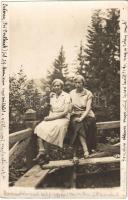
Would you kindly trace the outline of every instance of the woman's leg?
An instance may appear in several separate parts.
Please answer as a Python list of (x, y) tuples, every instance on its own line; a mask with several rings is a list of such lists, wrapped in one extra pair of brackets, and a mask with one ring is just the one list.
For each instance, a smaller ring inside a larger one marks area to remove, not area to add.
[(38, 151), (40, 152), (44, 152), (45, 150), (44, 144), (42, 139), (38, 137), (37, 139), (38, 147)]
[(82, 146), (84, 153), (84, 157), (88, 157), (89, 154), (87, 146), (86, 140), (83, 136), (79, 136), (80, 142)]
[(78, 141), (77, 138), (73, 144), (73, 162), (74, 164), (78, 164), (79, 162), (79, 160), (77, 156), (78, 145)]
[(90, 118), (92, 117), (88, 118), (88, 122), (87, 133), (87, 144), (89, 152), (90, 153), (92, 153), (95, 149), (96, 151), (96, 138), (97, 140), (96, 136), (97, 130), (96, 126), (96, 122), (95, 118)]
[(43, 140), (42, 139), (38, 137), (37, 140), (38, 149), (38, 153), (36, 157), (36, 158), (33, 159), (33, 161), (38, 161), (43, 158), (44, 158), (44, 157), (46, 153)]

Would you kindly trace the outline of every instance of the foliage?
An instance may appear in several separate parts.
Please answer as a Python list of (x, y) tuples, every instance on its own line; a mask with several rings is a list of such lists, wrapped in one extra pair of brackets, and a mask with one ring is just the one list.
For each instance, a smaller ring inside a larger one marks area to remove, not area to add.
[[(96, 96), (100, 96), (104, 103), (105, 110), (107, 107), (107, 112), (104, 112), (104, 119), (107, 120), (119, 119), (120, 99), (119, 95), (120, 93), (120, 43), (119, 20), (119, 10), (115, 9), (108, 9), (105, 13), (100, 10), (96, 10), (92, 16), (91, 25), (88, 29), (87, 39), (87, 43), (86, 47), (80, 46), (80, 51), (78, 57), (81, 67), (79, 73), (83, 75), (86, 79), (86, 85)], [(83, 73), (82, 65), (86, 68), (86, 73)], [(84, 54), (82, 53), (84, 49)]]
[(37, 111), (39, 111), (38, 110), (40, 106), (40, 95), (37, 89), (34, 84), (34, 81), (32, 80), (29, 81), (28, 82), (27, 77), (24, 73), (22, 66), (18, 73), (19, 74), (10, 76), (9, 81), (9, 115), (10, 121), (9, 119), (10, 125), (10, 132), (16, 131), (17, 130), (24, 129), (25, 125), (24, 122), (24, 114), (27, 109), (31, 108)]
[(64, 46), (61, 46), (60, 51), (58, 57), (54, 60), (53, 65), (51, 68), (49, 68), (47, 77), (48, 81), (48, 83), (52, 84), (51, 83), (52, 81), (57, 78), (58, 79), (60, 79), (64, 81), (66, 78), (68, 74), (68, 66), (65, 62), (65, 55), (64, 55), (65, 53), (63, 47)]
[(76, 61), (77, 67), (77, 72), (75, 73), (80, 74), (83, 76), (85, 76), (85, 73), (87, 73), (86, 69), (85, 56), (84, 47), (82, 43), (82, 42), (81, 40), (79, 51), (77, 58), (77, 63)]
[(17, 73), (17, 77), (16, 75), (10, 76), (9, 81), (9, 107), (10, 113), (16, 108), (18, 109), (16, 110), (23, 114), (25, 110), (25, 96), (24, 94), (26, 86), (26, 82), (27, 78), (25, 74), (23, 73), (23, 69), (21, 68), (18, 74)]

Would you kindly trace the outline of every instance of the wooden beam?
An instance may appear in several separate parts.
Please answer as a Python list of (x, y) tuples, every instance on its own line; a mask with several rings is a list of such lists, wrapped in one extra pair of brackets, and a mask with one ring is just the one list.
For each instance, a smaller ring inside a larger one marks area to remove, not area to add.
[(120, 146), (120, 142), (117, 143), (112, 146)]
[(32, 129), (31, 128), (27, 128), (27, 129), (16, 132), (9, 135), (9, 145), (11, 146), (16, 143), (29, 137), (32, 135)]
[[(111, 156), (112, 157), (107, 157), (95, 158), (79, 159), (79, 165), (94, 164), (103, 164), (112, 163), (116, 163), (120, 162), (120, 158), (116, 158)], [(61, 167), (65, 167), (74, 166), (74, 164), (72, 160), (59, 160), (57, 161), (50, 161), (50, 163), (42, 166), (43, 169), (51, 169)]]
[[(50, 172), (53, 172), (52, 169), (56, 168), (55, 170), (59, 168), (64, 167), (74, 166), (74, 164), (72, 160), (61, 160), (57, 161), (50, 161), (50, 163), (48, 164), (43, 166), (43, 168), (38, 165), (33, 166), (30, 170), (23, 175), (15, 184), (15, 186), (28, 187), (37, 187)], [(119, 157), (118, 159), (117, 159), (113, 157), (103, 157), (101, 158), (96, 158), (80, 159), (79, 165), (93, 164), (97, 164), (114, 163), (119, 163), (120, 161)], [(73, 179), (74, 181), (74, 176)]]
[(13, 162), (25, 149), (28, 145), (30, 140), (30, 137), (22, 141), (17, 142), (10, 150), (9, 153), (9, 167)]
[(119, 128), (120, 126), (120, 121), (109, 121), (107, 122), (97, 122), (96, 125), (97, 125), (97, 129), (108, 129)]
[(50, 171), (50, 169), (42, 170), (42, 168), (38, 165), (36, 165), (32, 168), (21, 177), (15, 184), (15, 186), (30, 187), (37, 187), (42, 181)]

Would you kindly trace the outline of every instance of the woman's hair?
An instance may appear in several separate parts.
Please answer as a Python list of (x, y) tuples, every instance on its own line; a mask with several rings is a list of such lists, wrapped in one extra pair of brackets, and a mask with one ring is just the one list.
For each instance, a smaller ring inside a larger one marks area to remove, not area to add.
[(78, 79), (82, 81), (84, 86), (85, 82), (85, 78), (81, 75), (77, 75), (74, 77), (74, 81), (78, 80)]
[(62, 89), (64, 85), (64, 82), (60, 79), (55, 79), (54, 81), (53, 79), (52, 85), (53, 87), (55, 83), (60, 83)]

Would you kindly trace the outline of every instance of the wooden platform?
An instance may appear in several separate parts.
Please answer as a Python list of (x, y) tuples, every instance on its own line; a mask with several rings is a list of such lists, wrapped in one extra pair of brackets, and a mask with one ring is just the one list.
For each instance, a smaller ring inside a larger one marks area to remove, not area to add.
[(51, 169), (42, 170), (42, 168), (38, 165), (36, 165), (33, 167), (27, 172), (16, 182), (14, 186), (29, 187), (37, 187), (44, 178), (48, 173), (50, 170)]
[[(19, 179), (15, 184), (15, 186), (32, 187), (37, 187), (46, 176), (52, 169), (59, 168), (69, 167), (74, 166), (74, 164), (72, 160), (60, 160), (56, 161), (50, 161), (50, 163), (42, 166), (42, 168), (38, 165), (36, 165), (32, 168)], [(120, 162), (120, 158), (108, 157), (103, 157), (101, 158), (96, 158), (80, 159), (79, 162), (79, 166), (85, 165), (88, 164), (101, 164), (114, 163), (118, 163)]]
[[(52, 161), (48, 164), (47, 165), (43, 165), (42, 168), (38, 165), (33, 166), (30, 170), (23, 175), (15, 184), (15, 186), (28, 187), (38, 187), (38, 186), (47, 175), (48, 174), (52, 171), (56, 169), (67, 167), (71, 167), (75, 165), (74, 164), (72, 160), (60, 160), (56, 161)], [(33, 132), (33, 127), (29, 126), (27, 127), (31, 127), (24, 130), (13, 133), (9, 135), (9, 142), (10, 150), (9, 154), (10, 160), (10, 165), (12, 164), (14, 160), (19, 156), (26, 147), (27, 146), (29, 146), (29, 140), (32, 136)], [(85, 166), (88, 164), (94, 165), (99, 164), (119, 163), (120, 162), (120, 158), (116, 158), (112, 156), (115, 154), (120, 154), (120, 144), (115, 145), (115, 146), (104, 149), (104, 152), (99, 152), (95, 157), (94, 155), (91, 157), (87, 159), (80, 159), (79, 162), (79, 166)], [(100, 130), (118, 128), (120, 127), (120, 121), (109, 121), (107, 122), (99, 122), (95, 125), (97, 125), (97, 129)], [(36, 123), (37, 125), (37, 121), (34, 121), (34, 127)], [(31, 121), (27, 122), (31, 124)]]

